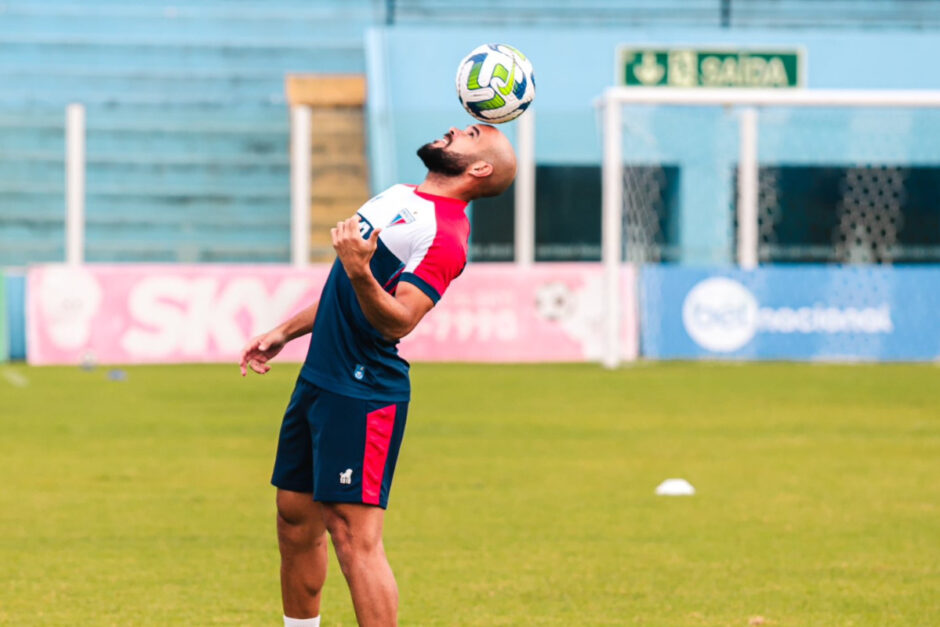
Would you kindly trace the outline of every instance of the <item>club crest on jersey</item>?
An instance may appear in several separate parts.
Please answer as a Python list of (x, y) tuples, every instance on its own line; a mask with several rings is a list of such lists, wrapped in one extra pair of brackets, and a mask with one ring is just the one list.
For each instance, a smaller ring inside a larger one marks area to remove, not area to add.
[(399, 211), (391, 221), (388, 226), (389, 227), (395, 226), (403, 224), (409, 224), (415, 221), (415, 217), (408, 208), (404, 208)]

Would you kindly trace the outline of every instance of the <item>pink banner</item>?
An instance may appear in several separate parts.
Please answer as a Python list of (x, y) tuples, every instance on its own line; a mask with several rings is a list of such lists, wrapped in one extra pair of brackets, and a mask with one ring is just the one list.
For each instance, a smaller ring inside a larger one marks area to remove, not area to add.
[[(234, 362), (248, 338), (271, 328), (317, 299), (330, 269), (325, 265), (299, 269), (281, 266), (90, 265), (81, 267), (39, 266), (31, 269), (28, 276), (27, 313), (27, 357), (31, 364)], [(401, 355), (410, 360), (510, 362), (599, 360), (603, 345), (603, 270), (598, 264), (540, 264), (525, 269), (509, 264), (471, 264), (414, 332), (401, 342)], [(623, 358), (634, 359), (637, 349), (633, 267), (623, 268)], [(309, 343), (303, 338), (288, 345), (278, 360), (302, 361)]]

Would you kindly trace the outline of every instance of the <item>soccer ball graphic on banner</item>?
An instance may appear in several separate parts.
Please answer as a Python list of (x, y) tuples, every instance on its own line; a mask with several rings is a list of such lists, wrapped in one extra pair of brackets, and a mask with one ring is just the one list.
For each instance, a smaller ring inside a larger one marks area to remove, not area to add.
[(506, 44), (484, 44), (474, 49), (459, 64), (456, 79), (456, 84), (459, 100), (471, 116), (483, 122), (500, 123), (511, 121), (523, 113), (535, 98), (535, 84), (532, 63), (518, 50)]

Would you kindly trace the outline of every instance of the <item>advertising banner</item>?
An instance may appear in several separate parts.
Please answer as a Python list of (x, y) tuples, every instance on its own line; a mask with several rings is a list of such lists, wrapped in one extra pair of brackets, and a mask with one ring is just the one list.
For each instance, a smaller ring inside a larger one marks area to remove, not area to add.
[[(268, 330), (318, 299), (330, 266), (314, 266), (304, 269), (276, 266), (91, 265), (82, 267), (38, 266), (29, 270), (27, 304), (28, 361), (32, 364), (234, 362), (248, 338)], [(602, 267), (598, 264), (542, 264), (526, 269), (510, 264), (470, 264), (413, 333), (402, 341), (400, 351), (405, 359), (496, 362), (579, 361), (600, 359), (603, 344)], [(624, 359), (635, 358), (638, 345), (633, 267), (625, 267), (623, 274)], [(303, 360), (309, 340), (299, 339), (287, 346), (278, 359), (290, 361)]]
[(9, 358), (9, 331), (8, 318), (9, 318), (6, 295), (6, 279), (1, 269), (0, 271), (0, 363), (6, 362)]
[(817, 266), (767, 267), (751, 271), (695, 269), (663, 266), (645, 266), (640, 283), (641, 331), (641, 352), (653, 359), (702, 358), (865, 361), (940, 360), (940, 269), (924, 267), (851, 267)]

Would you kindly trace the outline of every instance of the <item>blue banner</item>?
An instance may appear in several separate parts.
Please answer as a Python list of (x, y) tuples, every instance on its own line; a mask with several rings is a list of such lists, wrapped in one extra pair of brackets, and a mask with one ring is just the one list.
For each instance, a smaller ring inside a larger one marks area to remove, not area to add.
[(8, 329), (8, 317), (5, 294), (6, 290), (6, 280), (1, 269), (0, 271), (0, 363), (6, 362), (9, 358), (8, 341), (9, 334)]
[(805, 266), (765, 267), (753, 271), (647, 266), (642, 271), (640, 289), (642, 355), (656, 359), (706, 358), (808, 360), (922, 361), (940, 359), (940, 267), (869, 267)]
[(7, 333), (6, 338), (9, 358), (15, 360), (24, 360), (26, 356), (25, 315), (25, 291), (26, 283), (24, 274), (16, 270), (7, 270), (4, 281), (6, 308), (0, 315), (5, 316)]

